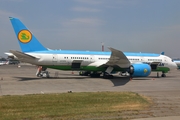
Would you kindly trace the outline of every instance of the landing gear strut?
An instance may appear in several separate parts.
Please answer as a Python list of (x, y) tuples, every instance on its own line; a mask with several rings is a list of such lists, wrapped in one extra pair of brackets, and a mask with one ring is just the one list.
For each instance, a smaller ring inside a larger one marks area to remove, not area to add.
[(159, 72), (157, 72), (157, 78), (159, 78)]
[(134, 67), (131, 65), (129, 68), (130, 80), (134, 79), (133, 78), (134, 71)]
[(45, 70), (48, 69), (41, 66), (39, 66), (37, 70), (36, 75), (38, 77), (47, 78), (51, 77), (49, 75), (49, 72)]
[(109, 66), (103, 74), (103, 78), (108, 79), (113, 78), (113, 75), (110, 73), (112, 72), (114, 68), (110, 66)]

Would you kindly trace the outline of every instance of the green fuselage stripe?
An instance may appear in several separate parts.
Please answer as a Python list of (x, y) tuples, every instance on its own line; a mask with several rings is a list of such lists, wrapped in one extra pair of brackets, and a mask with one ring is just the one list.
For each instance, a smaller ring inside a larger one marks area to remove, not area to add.
[[(106, 71), (107, 68), (106, 67), (102, 67), (90, 66), (81, 66), (80, 68), (76, 69), (72, 69), (71, 66), (58, 66), (54, 65), (56, 66), (44, 66), (44, 67), (60, 70), (75, 70), (82, 71), (80, 70), (87, 71), (96, 71), (94, 72), (98, 71), (102, 71), (102, 72)], [(167, 67), (157, 67), (157, 68), (152, 70), (152, 72), (158, 72), (163, 71), (161, 72), (167, 73), (170, 69)], [(123, 71), (127, 69), (119, 68), (114, 68), (113, 71)]]

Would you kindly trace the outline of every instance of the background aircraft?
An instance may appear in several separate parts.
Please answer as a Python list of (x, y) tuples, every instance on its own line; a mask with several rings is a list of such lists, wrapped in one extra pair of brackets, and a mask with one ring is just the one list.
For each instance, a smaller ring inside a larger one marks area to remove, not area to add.
[(9, 61), (0, 61), (0, 66), (9, 64)]
[(177, 65), (179, 70), (180, 68), (180, 59), (175, 59), (173, 60)]
[(84, 71), (80, 74), (85, 75), (89, 75), (93, 77), (99, 77), (102, 73), (104, 78), (109, 78), (113, 77), (112, 73), (118, 72), (122, 72), (121, 76), (122, 75), (130, 75), (130, 77), (145, 77), (149, 75), (151, 71), (162, 72), (162, 77), (167, 76), (164, 74), (173, 69), (177, 68), (176, 64), (172, 60), (172, 59), (167, 56), (159, 54), (149, 53), (132, 53), (124, 52), (117, 50), (113, 48), (109, 48), (112, 52), (92, 51), (84, 51), (62, 50), (50, 50), (44, 47), (35, 37), (24, 25), (19, 19), (10, 17), (11, 22), (18, 40), (19, 44), (21, 48), (22, 52), (18, 51), (10, 50), (10, 51), (18, 60), (40, 66), (39, 67), (36, 74), (38, 76), (49, 77), (49, 73), (45, 70), (48, 68), (63, 70), (77, 70)]
[[(179, 58), (177, 59), (173, 59), (173, 62), (175, 62), (179, 70), (180, 68), (180, 59)], [(162, 52), (161, 55), (165, 55), (165, 52)]]

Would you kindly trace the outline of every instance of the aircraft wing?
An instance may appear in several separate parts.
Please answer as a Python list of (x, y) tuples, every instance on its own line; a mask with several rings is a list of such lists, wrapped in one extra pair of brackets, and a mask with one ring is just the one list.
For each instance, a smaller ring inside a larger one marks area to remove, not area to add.
[(23, 53), (24, 52), (10, 50), (11, 53), (15, 55), (18, 59), (18, 60), (23, 61), (28, 61), (26, 60), (30, 61), (28, 60), (34, 60), (39, 58)]
[(97, 61), (95, 62), (94, 62), (88, 65), (89, 66), (94, 66), (99, 67), (108, 66), (106, 65), (107, 61)]
[(127, 57), (126, 57), (122, 51), (117, 50), (113, 48), (109, 48), (111, 51), (111, 55), (109, 60), (106, 64), (106, 65), (111, 66), (118, 66), (122, 68), (128, 68), (131, 64)]
[(98, 61), (91, 64), (89, 64), (97, 67), (110, 66), (115, 67), (128, 68), (131, 64), (127, 57), (126, 57), (122, 51), (117, 50), (113, 48), (109, 48), (111, 51), (111, 55), (109, 61), (105, 61), (101, 62), (103, 61)]

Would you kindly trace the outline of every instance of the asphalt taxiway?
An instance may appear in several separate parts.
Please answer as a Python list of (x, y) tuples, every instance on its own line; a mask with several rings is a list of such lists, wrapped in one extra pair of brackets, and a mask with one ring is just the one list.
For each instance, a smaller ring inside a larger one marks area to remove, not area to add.
[(153, 99), (154, 103), (149, 110), (139, 112), (138, 115), (132, 115), (131, 118), (139, 118), (172, 116), (180, 116), (180, 71), (176, 70), (167, 74), (167, 77), (163, 78), (157, 78), (156, 73), (152, 73), (149, 77), (141, 78), (134, 78), (133, 80), (129, 80), (129, 78), (116, 76), (112, 79), (95, 78), (91, 78), (84, 76), (79, 76), (77, 71), (60, 71), (56, 70), (48, 69), (50, 73), (51, 78), (39, 78), (35, 75), (37, 68), (36, 66), (26, 65), (22, 65), (21, 67), (17, 67), (17, 65), (5, 65), (0, 67), (0, 95), (16, 95), (33, 94), (56, 93), (69, 92), (67, 91), (78, 92), (86, 92), (109, 91), (127, 91), (136, 92), (143, 95), (147, 96)]

